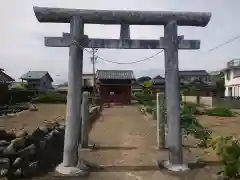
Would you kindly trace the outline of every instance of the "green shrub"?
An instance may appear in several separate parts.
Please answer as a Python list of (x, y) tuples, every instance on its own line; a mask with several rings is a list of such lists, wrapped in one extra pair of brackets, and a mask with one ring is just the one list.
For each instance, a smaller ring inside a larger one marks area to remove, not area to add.
[(183, 129), (185, 135), (192, 135), (192, 136), (200, 141), (198, 144), (199, 147), (204, 148), (202, 147), (207, 147), (208, 142), (211, 137), (211, 133), (213, 133), (208, 129), (202, 126), (194, 115), (195, 114), (198, 112), (195, 105), (190, 103), (189, 105), (184, 104), (186, 105), (181, 109), (181, 120), (180, 122)]
[(9, 104), (13, 104), (25, 102), (29, 102), (32, 98), (33, 97), (34, 97), (36, 93), (35, 91), (31, 91), (22, 89), (12, 89), (14, 90), (10, 90), (8, 94), (8, 102)]
[(199, 115), (203, 114), (198, 110), (198, 105), (196, 103), (186, 102), (184, 103), (182, 103), (182, 110), (181, 108), (182, 113), (187, 114)]
[(217, 151), (217, 155), (218, 155), (220, 159), (223, 164), (223, 168), (218, 174), (222, 175), (228, 179), (239, 179), (240, 177), (240, 142), (239, 140), (232, 137), (232, 136), (229, 136), (225, 137), (220, 137), (211, 141), (210, 145), (213, 149)]
[(153, 108), (150, 106), (146, 106), (145, 110), (147, 110), (145, 111), (151, 114), (153, 112)]
[(40, 95), (36, 97), (31, 100), (32, 103), (66, 103), (67, 101), (67, 97), (66, 95), (54, 92), (50, 92), (45, 94), (40, 94)]
[(146, 106), (155, 106), (155, 102), (156, 98), (155, 96), (149, 94), (145, 94), (141, 92), (137, 93), (135, 93), (135, 96), (134, 94), (136, 100), (137, 100), (139, 104)]
[(101, 106), (102, 105), (102, 101), (100, 97), (90, 97), (89, 99), (89, 103), (93, 105), (97, 105)]
[(229, 109), (230, 108), (221, 107), (217, 107), (212, 109), (206, 110), (205, 114), (209, 116), (213, 116), (226, 117), (232, 117), (236, 115), (236, 114)]
[(154, 95), (149, 94), (145, 94), (141, 92), (138, 92), (134, 94), (135, 97), (139, 99), (146, 100), (155, 100), (156, 98), (156, 96)]

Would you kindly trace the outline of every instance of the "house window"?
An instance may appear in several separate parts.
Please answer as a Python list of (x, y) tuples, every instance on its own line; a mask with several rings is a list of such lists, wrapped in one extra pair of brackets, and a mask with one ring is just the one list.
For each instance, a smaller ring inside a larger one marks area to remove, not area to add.
[(234, 78), (240, 77), (240, 69), (235, 69), (233, 72)]
[(240, 86), (238, 86), (237, 89), (237, 95), (239, 98), (240, 94)]
[(228, 94), (231, 98), (233, 93), (232, 94), (233, 89), (232, 91), (233, 88), (231, 87), (230, 86), (228, 90)]
[(226, 73), (226, 79), (229, 80), (230, 80), (230, 73), (229, 69)]
[(83, 79), (83, 85), (86, 86), (87, 86), (87, 79)]

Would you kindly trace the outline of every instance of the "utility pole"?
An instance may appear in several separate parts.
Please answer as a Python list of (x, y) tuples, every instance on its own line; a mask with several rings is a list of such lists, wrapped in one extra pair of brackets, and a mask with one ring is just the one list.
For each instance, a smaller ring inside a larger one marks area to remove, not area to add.
[(95, 69), (95, 63), (97, 59), (97, 55), (96, 57), (95, 55), (98, 50), (97, 48), (92, 48), (92, 57), (90, 58), (91, 60), (92, 65), (93, 63), (92, 69), (93, 67), (92, 71), (93, 69), (93, 90), (95, 96), (96, 94), (96, 84)]

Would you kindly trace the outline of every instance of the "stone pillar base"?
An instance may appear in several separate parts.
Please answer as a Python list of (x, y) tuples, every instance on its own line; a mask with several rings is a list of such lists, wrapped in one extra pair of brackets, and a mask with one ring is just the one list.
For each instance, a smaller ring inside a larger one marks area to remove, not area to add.
[(99, 147), (95, 144), (88, 144), (87, 147), (81, 147), (81, 144), (79, 147), (79, 151), (92, 151), (97, 149)]
[(169, 160), (164, 160), (166, 161), (158, 161), (158, 165), (167, 169), (174, 172), (181, 172), (189, 170), (188, 166), (184, 164), (177, 165), (173, 164), (170, 163)]
[(55, 170), (56, 170), (56, 172), (62, 175), (67, 176), (86, 176), (88, 173), (88, 171), (80, 169), (81, 168), (75, 167), (68, 167), (64, 166), (62, 163), (58, 165)]

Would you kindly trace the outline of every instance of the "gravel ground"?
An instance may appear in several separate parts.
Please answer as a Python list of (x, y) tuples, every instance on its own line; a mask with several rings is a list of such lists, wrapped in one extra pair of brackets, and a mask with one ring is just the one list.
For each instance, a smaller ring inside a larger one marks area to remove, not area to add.
[(33, 131), (33, 130), (42, 125), (47, 121), (52, 121), (65, 116), (66, 109), (66, 105), (64, 104), (39, 104), (37, 105), (38, 111), (26, 111), (20, 112), (17, 116), (11, 117), (5, 117), (0, 119), (0, 127), (4, 127), (5, 129), (10, 130), (14, 129), (17, 130), (24, 129), (29, 132)]

